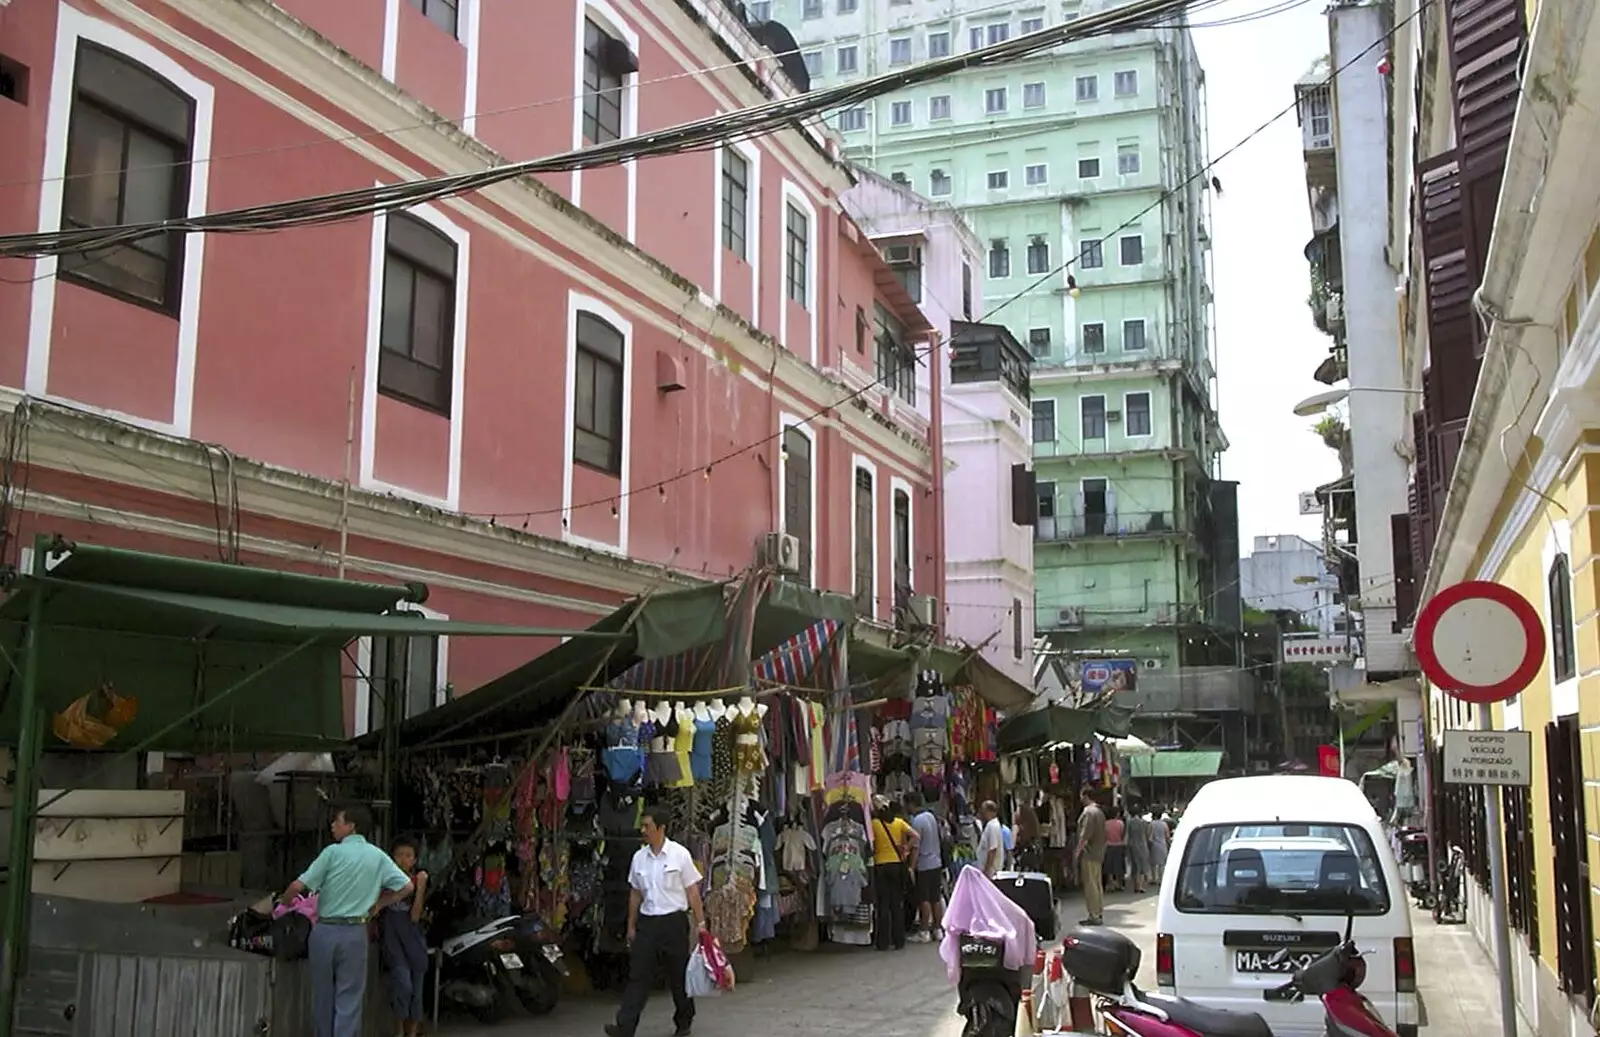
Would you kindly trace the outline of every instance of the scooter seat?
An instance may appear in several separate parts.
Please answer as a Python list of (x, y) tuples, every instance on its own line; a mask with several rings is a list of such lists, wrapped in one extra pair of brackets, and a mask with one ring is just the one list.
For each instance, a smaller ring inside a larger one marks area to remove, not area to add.
[(1203, 1037), (1273, 1037), (1269, 1024), (1258, 1014), (1253, 1012), (1238, 1012), (1212, 1008), (1181, 998), (1152, 995), (1145, 995), (1146, 1003), (1165, 1012), (1172, 1022)]

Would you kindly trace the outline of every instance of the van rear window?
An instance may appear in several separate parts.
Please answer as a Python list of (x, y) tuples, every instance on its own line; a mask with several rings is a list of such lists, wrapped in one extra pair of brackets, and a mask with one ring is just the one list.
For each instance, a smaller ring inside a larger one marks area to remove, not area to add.
[(1175, 889), (1175, 907), (1181, 912), (1223, 914), (1346, 915), (1380, 915), (1388, 913), (1391, 902), (1379, 856), (1365, 828), (1349, 825), (1279, 823), (1245, 825), (1213, 825), (1196, 828), (1188, 839)]

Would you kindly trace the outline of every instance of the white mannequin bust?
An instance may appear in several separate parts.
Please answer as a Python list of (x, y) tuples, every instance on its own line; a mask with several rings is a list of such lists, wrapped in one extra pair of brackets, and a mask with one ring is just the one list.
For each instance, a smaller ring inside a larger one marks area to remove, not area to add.
[(713, 717), (708, 706), (703, 702), (695, 705), (693, 712), (694, 719), (701, 722), (711, 721)]
[(755, 711), (755, 702), (750, 696), (744, 696), (739, 699), (737, 709), (741, 714), (747, 716)]

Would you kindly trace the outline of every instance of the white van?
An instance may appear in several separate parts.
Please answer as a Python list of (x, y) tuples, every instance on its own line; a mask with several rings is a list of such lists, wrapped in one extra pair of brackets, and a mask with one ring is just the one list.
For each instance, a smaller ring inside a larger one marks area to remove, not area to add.
[[(1156, 962), (1159, 990), (1215, 1008), (1259, 1013), (1277, 1037), (1324, 1035), (1326, 1016), (1315, 998), (1296, 1004), (1265, 1001), (1263, 993), (1286, 982), (1289, 974), (1341, 940), (1349, 907), (1354, 907), (1353, 938), (1366, 959), (1366, 977), (1361, 989), (1400, 1037), (1416, 1037), (1418, 1025), (1415, 966), (1407, 892), (1377, 816), (1357, 785), (1341, 778), (1294, 775), (1275, 775), (1218, 780), (1204, 785), (1186, 807), (1172, 843), (1158, 901)], [(1294, 951), (1282, 962), (1275, 958), (1285, 947)]]

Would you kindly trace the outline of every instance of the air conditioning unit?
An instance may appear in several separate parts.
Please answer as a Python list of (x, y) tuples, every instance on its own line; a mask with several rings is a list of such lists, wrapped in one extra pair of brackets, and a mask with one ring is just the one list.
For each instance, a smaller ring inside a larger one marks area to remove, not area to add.
[(1163, 667), (1163, 661), (1159, 658), (1147, 658), (1141, 661), (1142, 668), (1146, 670), (1157, 670)]
[(1105, 419), (1107, 423), (1119, 423), (1122, 418), (1122, 413), (1118, 410), (1110, 410), (1105, 413)]
[(771, 568), (782, 574), (795, 575), (799, 574), (800, 558), (800, 542), (796, 536), (779, 532), (770, 532), (757, 539), (756, 562), (758, 567)]
[(885, 261), (891, 264), (910, 264), (914, 263), (920, 265), (921, 261), (921, 248), (907, 243), (885, 246), (884, 253)]
[(931, 595), (920, 595), (912, 594), (907, 601), (908, 610), (914, 622), (920, 626), (931, 627), (936, 626), (938, 607), (938, 599)]
[(1063, 627), (1081, 627), (1083, 623), (1084, 613), (1082, 606), (1075, 606), (1058, 609), (1058, 624)]

